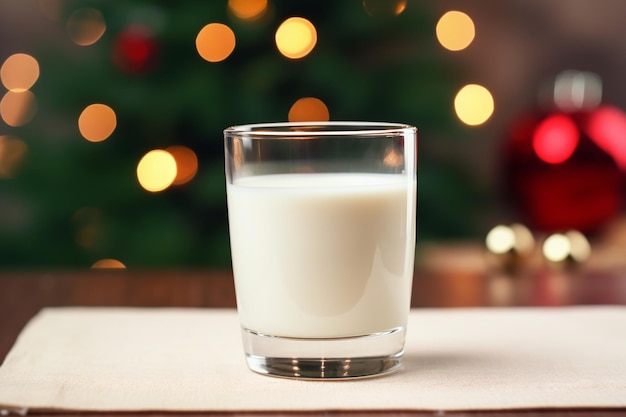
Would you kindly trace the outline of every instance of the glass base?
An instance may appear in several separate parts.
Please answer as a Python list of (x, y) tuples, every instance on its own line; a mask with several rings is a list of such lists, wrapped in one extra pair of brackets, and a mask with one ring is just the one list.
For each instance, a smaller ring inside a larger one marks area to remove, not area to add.
[(398, 328), (383, 332), (358, 337), (317, 339), (301, 338), (289, 338), (264, 335), (244, 328), (242, 334), (247, 363), (251, 370), (261, 374), (279, 377), (306, 379), (341, 379), (369, 377), (386, 374), (399, 369), (404, 348), (405, 328)]

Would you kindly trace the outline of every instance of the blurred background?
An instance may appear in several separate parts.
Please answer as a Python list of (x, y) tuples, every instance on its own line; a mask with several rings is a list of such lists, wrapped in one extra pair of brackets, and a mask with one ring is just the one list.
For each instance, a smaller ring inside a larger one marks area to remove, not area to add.
[(494, 255), (499, 268), (512, 268), (533, 255), (552, 262), (587, 262), (592, 252), (605, 254), (601, 261), (623, 266), (626, 240), (623, 211), (626, 164), (626, 36), (626, 3), (621, 0), (483, 0), (479, 2), (398, 0), (224, 0), (208, 1), (0, 0), (0, 269), (123, 267), (226, 267), (230, 265), (224, 179), (222, 129), (233, 124), (293, 120), (372, 120), (414, 123), (419, 129), (419, 198), (418, 259), (449, 266), (450, 260), (432, 248), (474, 248)]

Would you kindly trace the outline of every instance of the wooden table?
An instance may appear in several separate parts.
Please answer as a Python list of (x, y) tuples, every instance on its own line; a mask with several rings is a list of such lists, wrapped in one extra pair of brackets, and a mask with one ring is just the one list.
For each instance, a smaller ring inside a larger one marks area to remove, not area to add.
[[(0, 358), (4, 358), (26, 322), (44, 306), (172, 306), (195, 307), (235, 307), (235, 299), (232, 273), (227, 270), (171, 270), (149, 271), (115, 270), (88, 270), (82, 271), (0, 272)], [(626, 274), (605, 271), (569, 272), (542, 271), (514, 276), (490, 273), (481, 268), (447, 268), (443, 271), (421, 266), (415, 275), (412, 302), (413, 307), (532, 306), (548, 306), (582, 304), (626, 304)], [(567, 416), (580, 416), (584, 415), (607, 416), (626, 415), (626, 410), (599, 410), (587, 411), (563, 410), (536, 410), (519, 412), (445, 412), (450, 416), (514, 416), (518, 415)], [(330, 412), (322, 413), (299, 413), (307, 415), (372, 415), (416, 416), (443, 415), (430, 412), (374, 412), (368, 413)], [(222, 414), (212, 415), (250, 415), (251, 413)]]

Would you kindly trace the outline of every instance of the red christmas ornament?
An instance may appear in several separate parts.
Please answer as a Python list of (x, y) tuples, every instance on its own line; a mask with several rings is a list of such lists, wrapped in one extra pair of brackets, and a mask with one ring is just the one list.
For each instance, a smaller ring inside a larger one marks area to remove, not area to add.
[(114, 42), (113, 49), (113, 61), (117, 68), (124, 72), (134, 74), (139, 74), (151, 71), (155, 68), (159, 58), (159, 46), (153, 34), (148, 28), (138, 25), (133, 25), (120, 32)]
[(622, 212), (625, 201), (626, 157), (626, 114), (615, 107), (599, 105), (600, 79), (589, 73), (567, 72), (560, 75), (555, 86), (554, 105), (549, 111), (540, 111), (524, 118), (514, 125), (505, 149), (505, 193), (530, 227), (547, 232), (552, 232), (573, 229), (590, 234), (597, 231)]

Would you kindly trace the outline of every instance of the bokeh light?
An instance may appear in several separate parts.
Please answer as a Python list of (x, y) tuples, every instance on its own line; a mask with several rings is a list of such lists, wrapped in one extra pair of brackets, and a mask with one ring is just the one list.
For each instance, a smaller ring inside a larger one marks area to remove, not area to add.
[(0, 69), (0, 78), (3, 84), (9, 91), (18, 92), (22, 92), (31, 88), (40, 76), (39, 64), (35, 58), (27, 54), (21, 53), (11, 55), (7, 58)]
[(174, 145), (164, 149), (173, 156), (176, 162), (176, 166), (177, 170), (176, 175), (173, 181), (174, 186), (184, 184), (192, 180), (196, 174), (198, 169), (198, 159), (196, 153), (191, 149), (185, 146)]
[(314, 26), (309, 20), (299, 17), (291, 17), (283, 22), (276, 31), (275, 38), (276, 45), (281, 54), (288, 58), (293, 59), (303, 58), (311, 52), (317, 43), (317, 32)]
[(556, 233), (549, 236), (545, 241), (543, 245), (543, 253), (545, 258), (553, 262), (560, 262), (565, 260), (569, 256), (571, 247), (569, 239), (563, 234), (559, 233)]
[(168, 151), (156, 149), (147, 153), (142, 157), (137, 166), (137, 177), (140, 185), (146, 190), (152, 192), (156, 192), (161, 191), (169, 187), (173, 182), (177, 175), (177, 166), (175, 158)]
[(35, 95), (30, 91), (26, 91), (18, 92), (8, 91), (4, 96), (0, 102), (0, 115), (5, 123), (10, 126), (15, 127), (23, 126), (32, 120), (37, 111), (37, 107)]
[(231, 28), (226, 25), (219, 23), (210, 23), (202, 28), (199, 32), (196, 38), (196, 49), (200, 56), (207, 61), (212, 62), (219, 62), (225, 60), (233, 51), (235, 47), (236, 41), (235, 35)]
[(581, 233), (575, 230), (571, 230), (564, 233), (556, 233), (549, 236), (545, 241), (543, 247), (543, 253), (546, 259), (555, 263), (562, 262), (569, 259), (581, 263), (585, 261), (590, 257), (591, 251), (591, 247), (587, 238)]
[(107, 139), (113, 132), (117, 125), (116, 115), (113, 109), (104, 104), (95, 103), (88, 106), (84, 109), (79, 117), (78, 122), (79, 131), (84, 138), (91, 142), (100, 142)]
[(586, 128), (588, 134), (594, 141), (597, 144), (614, 158), (622, 170), (626, 170), (626, 114), (619, 108), (612, 106), (601, 106), (588, 116)]
[(569, 159), (574, 152), (579, 142), (579, 134), (578, 129), (574, 121), (564, 114), (557, 114), (549, 117), (542, 121), (537, 127), (533, 135), (533, 148), (538, 157), (543, 161), (552, 164), (559, 164)]
[(115, 259), (101, 259), (93, 264), (91, 267), (93, 269), (125, 269), (126, 267), (123, 263)]
[(372, 17), (385, 17), (396, 16), (402, 13), (406, 8), (407, 4), (407, 0), (363, 0), (362, 4), (364, 8), (368, 15)]
[(328, 121), (330, 117), (328, 108), (322, 100), (312, 97), (304, 97), (296, 101), (289, 110), (288, 119), (291, 122), (316, 121)]
[(160, 58), (160, 46), (152, 30), (145, 26), (140, 24), (131, 24), (118, 34), (113, 44), (112, 54), (113, 62), (117, 68), (124, 72), (134, 74), (143, 74), (155, 68)]
[(92, 8), (81, 8), (74, 11), (69, 17), (66, 24), (68, 35), (73, 42), (81, 46), (87, 46), (96, 43), (106, 31), (106, 24), (103, 15), (99, 10)]
[(464, 123), (471, 126), (475, 126), (483, 124), (490, 118), (494, 111), (494, 101), (490, 92), (483, 86), (475, 84), (468, 84), (461, 89), (457, 94), (454, 101), (455, 112), (458, 118)]
[(14, 176), (16, 171), (19, 167), (23, 160), (28, 148), (25, 142), (15, 137), (6, 135), (0, 135), (0, 178), (10, 178)]
[(452, 51), (459, 51), (468, 47), (474, 39), (475, 35), (475, 27), (471, 18), (465, 13), (458, 11), (449, 11), (440, 18), (436, 26), (436, 35), (438, 40), (443, 47)]
[(510, 227), (503, 225), (498, 225), (489, 231), (486, 237), (486, 245), (488, 250), (493, 253), (500, 254), (511, 251), (515, 245), (515, 236), (513, 231)]
[(244, 20), (254, 20), (258, 19), (263, 16), (267, 9), (268, 4), (268, 0), (228, 0), (228, 7), (231, 12), (238, 18)]
[(565, 233), (570, 242), (570, 255), (575, 261), (580, 262), (584, 262), (590, 257), (591, 253), (591, 246), (588, 240), (585, 235), (580, 232), (576, 230), (571, 230)]
[(498, 254), (503, 254), (509, 252), (515, 252), (520, 255), (525, 256), (530, 255), (533, 251), (535, 247), (535, 240), (530, 230), (522, 224), (518, 223), (514, 223), (509, 226), (505, 225), (498, 225), (490, 230), (486, 237), (485, 243), (488, 250), (493, 253)]

